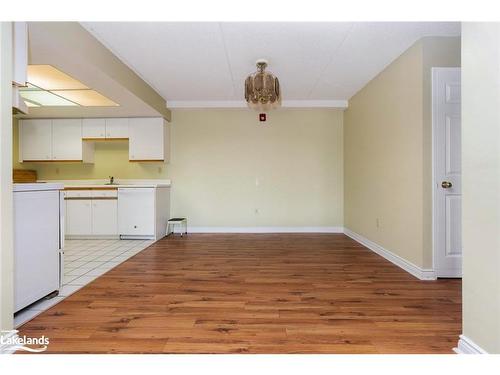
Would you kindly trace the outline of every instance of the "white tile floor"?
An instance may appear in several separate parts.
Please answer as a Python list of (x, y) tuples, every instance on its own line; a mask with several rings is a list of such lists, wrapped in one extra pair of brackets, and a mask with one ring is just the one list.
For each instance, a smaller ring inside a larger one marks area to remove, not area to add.
[(154, 242), (153, 240), (65, 240), (64, 275), (63, 286), (58, 296), (48, 300), (43, 299), (31, 305), (17, 313), (14, 318), (15, 327), (17, 327), (61, 301), (65, 298), (92, 281), (144, 249)]

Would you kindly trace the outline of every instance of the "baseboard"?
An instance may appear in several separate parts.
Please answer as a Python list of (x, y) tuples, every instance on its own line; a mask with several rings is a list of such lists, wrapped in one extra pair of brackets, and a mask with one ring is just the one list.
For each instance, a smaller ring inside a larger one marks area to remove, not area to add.
[[(13, 330), (9, 331), (4, 331), (5, 333), (4, 334), (0, 333), (1, 337), (0, 346), (0, 354), (10, 354), (14, 353), (17, 349), (17, 346), (14, 342), (18, 335), (17, 334), (18, 330)], [(10, 342), (5, 342), (8, 341)]]
[(188, 227), (188, 233), (343, 233), (343, 227), (198, 227)]
[(65, 235), (65, 240), (101, 240), (105, 239), (116, 240), (120, 239), (120, 235)]
[(463, 335), (461, 335), (460, 334), (458, 343), (456, 348), (452, 349), (458, 354), (488, 354), (487, 352), (475, 343), (469, 338)]
[(344, 227), (344, 233), (348, 236), (386, 259), (421, 280), (435, 280), (436, 278), (435, 273), (433, 269), (424, 269), (410, 262), (386, 249), (372, 241)]

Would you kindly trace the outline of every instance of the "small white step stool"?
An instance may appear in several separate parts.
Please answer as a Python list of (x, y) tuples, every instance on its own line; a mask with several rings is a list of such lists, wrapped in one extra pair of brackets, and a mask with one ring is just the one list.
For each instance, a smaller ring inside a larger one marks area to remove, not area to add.
[[(166, 233), (167, 236), (171, 233), (175, 234), (175, 225), (179, 225), (181, 231), (180, 234), (182, 236), (187, 233), (187, 218), (173, 218), (168, 220), (167, 224)], [(173, 230), (169, 230), (172, 226)]]

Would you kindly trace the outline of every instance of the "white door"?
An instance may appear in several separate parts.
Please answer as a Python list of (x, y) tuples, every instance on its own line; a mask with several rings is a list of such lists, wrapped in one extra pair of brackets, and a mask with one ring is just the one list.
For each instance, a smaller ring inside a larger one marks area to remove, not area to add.
[(92, 213), (91, 200), (73, 199), (66, 199), (66, 217), (65, 234), (70, 236), (73, 235), (90, 235), (92, 232)]
[(82, 143), (82, 119), (54, 119), (52, 122), (52, 160), (72, 160), (79, 161), (83, 160), (82, 151), (83, 150)]
[(432, 73), (433, 97), (433, 144), (434, 186), (434, 266), (437, 277), (462, 277), (462, 239), (461, 216), (462, 197), (461, 180), (461, 89), (460, 68), (433, 68)]
[(105, 124), (106, 134), (106, 138), (115, 139), (129, 139), (129, 118), (110, 118), (105, 120)]
[(52, 121), (47, 119), (31, 119), (27, 120), (21, 120), (19, 132), (20, 138), (20, 158), (24, 161), (35, 161), (52, 160)]
[(82, 137), (85, 139), (105, 139), (105, 119), (82, 119)]
[(163, 118), (131, 118), (129, 130), (130, 137), (129, 144), (129, 160), (136, 161), (140, 160), (161, 161), (165, 161), (165, 149), (164, 145), (165, 141), (165, 124)]
[(117, 199), (99, 199), (97, 198), (92, 200), (92, 235), (118, 235), (117, 214)]

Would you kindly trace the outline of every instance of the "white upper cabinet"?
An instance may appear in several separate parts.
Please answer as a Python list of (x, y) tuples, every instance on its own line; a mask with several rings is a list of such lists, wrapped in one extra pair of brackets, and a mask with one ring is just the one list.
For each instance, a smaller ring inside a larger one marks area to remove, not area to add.
[(54, 119), (52, 122), (52, 160), (77, 161), (83, 161), (82, 130), (82, 119)]
[(170, 154), (170, 125), (162, 118), (87, 118), (85, 119), (24, 119), (19, 121), (19, 153), (20, 161), (77, 161), (88, 163), (94, 163), (94, 140), (119, 139), (129, 139), (129, 161), (138, 162), (148, 162), (153, 161), (168, 162)]
[(106, 131), (105, 136), (107, 138), (129, 139), (129, 118), (109, 118), (105, 120), (105, 127)]
[(76, 161), (88, 163), (93, 163), (94, 147), (93, 142), (83, 142), (82, 137), (82, 119), (27, 119), (19, 121), (19, 154), (21, 162), (38, 161)]
[(83, 139), (104, 139), (106, 134), (105, 123), (106, 125), (105, 119), (82, 119), (82, 135)]
[(19, 151), (20, 161), (48, 161), (52, 160), (52, 120), (48, 119), (30, 119), (28, 120), (21, 120), (19, 123)]
[(129, 161), (160, 161), (169, 162), (170, 137), (169, 126), (163, 118), (130, 118), (129, 123)]
[(13, 39), (12, 48), (13, 59), (12, 70), (13, 68), (12, 77), (12, 83), (17, 86), (25, 86), (27, 79), (28, 55), (28, 27), (27, 22), (12, 22)]

